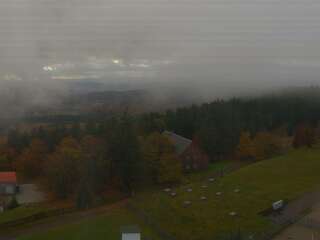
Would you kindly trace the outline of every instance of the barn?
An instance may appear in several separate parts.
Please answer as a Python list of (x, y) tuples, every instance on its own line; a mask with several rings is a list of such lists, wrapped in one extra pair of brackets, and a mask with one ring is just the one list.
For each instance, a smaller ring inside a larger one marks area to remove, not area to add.
[(164, 136), (168, 137), (174, 146), (177, 154), (181, 160), (185, 171), (191, 171), (202, 170), (207, 169), (209, 162), (209, 158), (206, 153), (202, 150), (197, 141), (188, 139), (186, 138), (169, 131), (164, 131), (163, 134)]
[(12, 195), (16, 194), (17, 190), (17, 181), (16, 172), (0, 172), (0, 195)]

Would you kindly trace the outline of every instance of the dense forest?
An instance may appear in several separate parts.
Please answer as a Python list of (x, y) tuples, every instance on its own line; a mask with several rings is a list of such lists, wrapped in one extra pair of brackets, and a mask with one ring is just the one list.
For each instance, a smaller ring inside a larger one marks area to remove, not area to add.
[(69, 123), (56, 121), (46, 125), (35, 127), (28, 131), (23, 131), (16, 129), (11, 129), (0, 146), (0, 170), (15, 170), (27, 179), (39, 179), (58, 198), (73, 198), (79, 207), (86, 207), (94, 203), (101, 192), (108, 187), (113, 186), (128, 194), (132, 194), (138, 185), (147, 183), (159, 185), (179, 182), (184, 173), (180, 165), (172, 143), (160, 133), (164, 130), (169, 130), (198, 142), (201, 147), (207, 154), (212, 162), (228, 159), (239, 161), (255, 161), (279, 154), (292, 146), (297, 147), (305, 146), (312, 147), (319, 134), (318, 124), (320, 119), (320, 92), (318, 88), (308, 88), (303, 91), (269, 95), (263, 97), (222, 100), (218, 100), (208, 103), (170, 110), (162, 113), (147, 113), (133, 116), (125, 113), (120, 116), (85, 120), (79, 119)]
[(276, 131), (280, 134), (292, 136), (296, 128), (300, 125), (316, 128), (320, 119), (320, 89), (316, 87), (311, 88), (301, 89), (300, 88), (272, 95), (267, 95), (263, 97), (223, 100), (217, 100), (211, 103), (206, 103), (199, 106), (193, 106), (184, 108), (180, 108), (174, 111), (168, 111), (164, 114), (153, 113), (141, 116), (139, 120), (141, 126), (144, 132), (160, 131), (165, 128), (189, 138), (198, 138), (213, 161), (216, 158), (220, 159), (234, 153), (239, 142), (241, 132), (248, 132), (253, 136), (260, 132), (269, 132)]

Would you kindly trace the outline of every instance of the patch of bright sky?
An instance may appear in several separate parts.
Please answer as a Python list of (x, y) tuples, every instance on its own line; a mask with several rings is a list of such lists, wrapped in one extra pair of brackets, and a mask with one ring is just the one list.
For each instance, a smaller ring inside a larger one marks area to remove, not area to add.
[[(48, 65), (43, 67), (43, 71), (49, 73), (55, 73), (50, 77), (55, 80), (62, 79), (70, 80), (73, 79), (96, 79), (103, 78), (107, 76), (126, 77), (131, 77), (135, 78), (140, 77), (153, 77), (156, 73), (155, 68), (169, 65), (175, 62), (168, 60), (152, 60), (152, 61), (145, 59), (136, 59), (129, 61), (125, 61), (119, 58), (108, 58), (88, 57), (87, 59), (81, 62), (69, 63), (71, 62), (63, 63), (59, 63)], [(155, 71), (152, 73), (150, 72)]]

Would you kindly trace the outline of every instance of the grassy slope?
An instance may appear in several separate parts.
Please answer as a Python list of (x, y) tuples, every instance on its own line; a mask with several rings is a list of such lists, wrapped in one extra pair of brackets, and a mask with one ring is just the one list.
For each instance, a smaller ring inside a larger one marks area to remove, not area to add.
[(22, 206), (15, 209), (1, 213), (0, 214), (0, 224), (2, 224), (13, 221), (17, 220), (34, 215), (35, 214), (48, 210), (46, 207), (37, 206), (33, 206), (27, 207)]
[(185, 184), (185, 182), (193, 182), (200, 181), (209, 177), (213, 175), (219, 175), (222, 173), (220, 172), (225, 172), (234, 165), (232, 161), (230, 160), (224, 160), (226, 161), (221, 161), (216, 163), (210, 164), (207, 170), (186, 175), (184, 180), (183, 184)]
[[(189, 185), (193, 190), (191, 193), (186, 191), (186, 186), (175, 189), (177, 195), (174, 199), (163, 192), (151, 194), (146, 194), (137, 198), (134, 204), (146, 213), (159, 224), (161, 228), (166, 230), (179, 239), (211, 239), (221, 233), (225, 232), (236, 231), (239, 227), (244, 232), (252, 234), (259, 232), (271, 226), (269, 222), (257, 214), (268, 207), (276, 200), (283, 199), (294, 199), (306, 191), (310, 191), (320, 185), (320, 149), (304, 149), (293, 151), (286, 155), (260, 162), (238, 170), (214, 183), (209, 183), (204, 181), (196, 182)], [(193, 205), (186, 207), (182, 206), (185, 200), (191, 200)], [(236, 211), (239, 215), (238, 217), (232, 217), (228, 215), (232, 211)], [(200, 201), (202, 195), (207, 197), (208, 201)], [(201, 188), (202, 184), (207, 184), (209, 188), (205, 189)], [(218, 191), (222, 191), (222, 196), (215, 196)], [(237, 188), (241, 189), (240, 194), (233, 191)]]
[(144, 239), (148, 238), (149, 239), (151, 238), (155, 240), (159, 239), (149, 228), (145, 226), (137, 219), (130, 213), (124, 209), (115, 209), (110, 211), (107, 215), (100, 216), (93, 219), (84, 220), (79, 223), (66, 225), (41, 233), (32, 234), (27, 236), (22, 236), (17, 240), (54, 240), (58, 239), (63, 240), (86, 240), (90, 239), (99, 240), (116, 240), (120, 239), (120, 227), (127, 225), (139, 225), (142, 229)]
[[(270, 206), (273, 201), (281, 199), (293, 199), (308, 191), (315, 189), (320, 185), (320, 149), (304, 149), (293, 151), (286, 155), (263, 161), (243, 168), (228, 175), (216, 182), (210, 183), (206, 180), (209, 173), (204, 173), (205, 180), (201, 180), (201, 176), (190, 177), (192, 184), (175, 189), (177, 195), (174, 199), (163, 192), (145, 193), (138, 196), (132, 202), (154, 220), (163, 229), (180, 239), (211, 239), (221, 233), (234, 231), (239, 228), (247, 233), (256, 233), (272, 226), (267, 220), (261, 217), (257, 213)], [(157, 239), (154, 233), (133, 215), (124, 209), (118, 209), (105, 216), (89, 219), (77, 224), (69, 224), (47, 232), (23, 237), (18, 240), (63, 239), (74, 240), (89, 239), (119, 239), (119, 228), (124, 225), (131, 224), (136, 224), (140, 225), (145, 236)], [(191, 200), (193, 205), (186, 207), (182, 206), (185, 200)], [(238, 217), (228, 216), (231, 211), (238, 212)], [(201, 201), (199, 196), (206, 196), (209, 200)], [(222, 196), (215, 196), (218, 191), (222, 191)], [(194, 190), (190, 193), (185, 190), (190, 187)], [(200, 188), (203, 184), (208, 185), (207, 189)], [(241, 189), (238, 194), (233, 191), (237, 188)]]

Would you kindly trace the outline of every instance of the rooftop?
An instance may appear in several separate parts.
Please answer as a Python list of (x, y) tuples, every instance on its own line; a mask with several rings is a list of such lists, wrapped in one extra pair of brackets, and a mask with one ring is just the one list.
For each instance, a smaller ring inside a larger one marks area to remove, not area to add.
[(15, 183), (17, 182), (16, 173), (17, 172), (0, 172), (0, 183)]
[(163, 134), (164, 135), (168, 137), (171, 140), (175, 147), (178, 154), (179, 154), (183, 153), (186, 149), (192, 142), (191, 140), (183, 137), (172, 132), (168, 131), (164, 131)]

